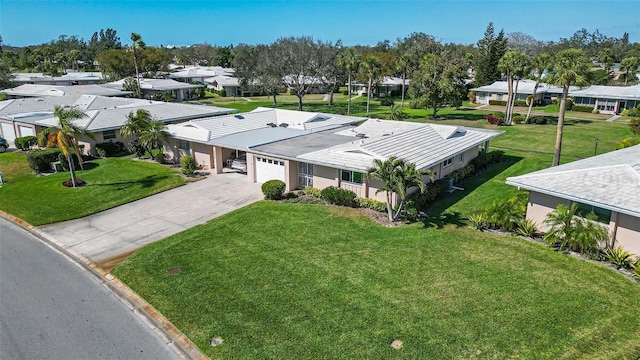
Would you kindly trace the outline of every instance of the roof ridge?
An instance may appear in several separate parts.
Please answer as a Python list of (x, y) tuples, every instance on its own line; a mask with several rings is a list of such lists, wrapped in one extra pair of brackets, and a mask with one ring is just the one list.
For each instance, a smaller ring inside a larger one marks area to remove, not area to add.
[[(517, 176), (509, 177), (512, 178), (534, 178), (548, 176), (554, 174), (568, 174), (581, 172), (588, 171), (609, 169), (618, 168), (631, 168), (632, 171), (638, 173), (638, 176), (640, 176), (640, 172), (634, 169), (634, 166), (638, 166), (640, 164), (640, 160), (638, 163), (630, 164), (617, 164), (585, 168), (564, 170), (553, 172), (533, 173), (525, 174)], [(542, 169), (541, 171), (549, 169), (554, 169), (552, 168)]]

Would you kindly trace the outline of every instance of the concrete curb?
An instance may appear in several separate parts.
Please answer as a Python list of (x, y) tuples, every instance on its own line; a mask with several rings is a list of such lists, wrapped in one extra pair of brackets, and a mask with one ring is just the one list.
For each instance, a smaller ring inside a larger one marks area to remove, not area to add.
[(190, 360), (205, 360), (210, 359), (194, 344), (158, 311), (154, 307), (114, 276), (107, 272), (87, 258), (71, 249), (67, 249), (59, 242), (48, 234), (19, 218), (0, 210), (0, 217), (12, 222), (31, 233), (47, 245), (71, 260), (94, 276), (104, 286), (110, 291), (153, 330), (181, 359)]

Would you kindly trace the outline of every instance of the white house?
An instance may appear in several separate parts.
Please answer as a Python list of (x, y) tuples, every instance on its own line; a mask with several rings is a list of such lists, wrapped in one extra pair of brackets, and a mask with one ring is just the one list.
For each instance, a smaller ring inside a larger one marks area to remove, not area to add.
[(569, 95), (574, 98), (574, 105), (590, 106), (602, 113), (613, 114), (618, 114), (625, 109), (634, 108), (640, 104), (640, 85), (630, 86), (611, 86), (593, 85), (586, 88), (577, 90), (570, 91)]

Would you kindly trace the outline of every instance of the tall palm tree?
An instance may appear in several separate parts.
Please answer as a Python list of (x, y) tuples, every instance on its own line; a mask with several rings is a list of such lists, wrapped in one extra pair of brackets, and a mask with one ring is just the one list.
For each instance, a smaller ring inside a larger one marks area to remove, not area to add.
[(142, 93), (141, 92), (140, 86), (139, 71), (139, 55), (137, 49), (146, 47), (144, 42), (143, 42), (140, 34), (134, 33), (132, 31), (131, 35), (132, 47), (134, 58), (134, 64), (136, 73), (136, 77), (138, 90), (138, 94)]
[(364, 77), (368, 78), (367, 101), (366, 116), (369, 117), (370, 105), (370, 101), (372, 93), (372, 89), (374, 82), (378, 80), (381, 75), (383, 70), (382, 65), (378, 58), (374, 56), (369, 56), (364, 58), (364, 59), (360, 66), (360, 69)]
[(626, 87), (628, 80), (630, 72), (631, 73), (635, 74), (637, 71), (637, 69), (640, 65), (640, 58), (635, 57), (631, 56), (633, 57), (627, 57), (622, 60), (620, 66), (621, 71), (625, 71), (625, 85)]
[(398, 60), (397, 66), (402, 75), (402, 82), (401, 107), (405, 106), (404, 105), (405, 95), (405, 86), (407, 74), (410, 68), (412, 67), (413, 63), (412, 57), (408, 54), (403, 54)]
[(352, 48), (348, 48), (345, 52), (339, 55), (338, 61), (339, 67), (346, 71), (348, 76), (348, 102), (347, 115), (350, 115), (351, 104), (352, 88), (352, 75), (358, 71), (361, 60), (360, 54), (359, 54)]
[[(142, 147), (143, 145), (144, 151), (148, 151), (151, 153), (142, 143), (141, 139), (141, 135), (145, 132), (145, 130), (151, 127), (153, 122), (154, 121), (150, 112), (144, 109), (138, 109), (135, 113), (131, 112), (127, 115), (127, 121), (121, 126), (120, 131), (121, 136), (126, 137), (133, 136), (139, 141)], [(143, 153), (138, 155), (144, 155)]]
[[(386, 192), (388, 217), (390, 221), (397, 221), (404, 208), (408, 194), (408, 190), (413, 187), (418, 187), (421, 192), (425, 192), (426, 186), (423, 180), (423, 176), (428, 176), (433, 180), (432, 172), (429, 169), (417, 170), (414, 163), (408, 163), (403, 159), (392, 156), (385, 160), (374, 159), (374, 165), (366, 171), (369, 178), (380, 180), (383, 184), (376, 192), (376, 194), (383, 191)], [(401, 200), (394, 215), (393, 209), (393, 194), (397, 194)]]
[(515, 65), (513, 73), (514, 77), (516, 80), (513, 97), (508, 99), (510, 103), (509, 117), (507, 122), (508, 126), (512, 124), (512, 120), (515, 103), (517, 98), (519, 82), (523, 78), (529, 73), (530, 69), (531, 62), (530, 57), (522, 53), (517, 53), (515, 60)]
[[(512, 116), (513, 108), (517, 94), (517, 85), (520, 79), (526, 75), (528, 62), (528, 58), (526, 55), (514, 50), (508, 50), (500, 59), (498, 65), (499, 69), (505, 74), (507, 78), (508, 94), (505, 111), (505, 123), (510, 126)], [(513, 82), (515, 78), (517, 80), (515, 90)]]
[(568, 92), (571, 85), (576, 85), (580, 86), (587, 85), (587, 77), (590, 67), (590, 63), (583, 50), (572, 48), (560, 52), (555, 55), (552, 70), (548, 77), (548, 81), (563, 88), (560, 104), (555, 148), (552, 166), (558, 166), (560, 161), (564, 121), (565, 115)]
[(79, 120), (86, 116), (84, 112), (78, 108), (66, 108), (59, 106), (55, 106), (54, 114), (58, 119), (58, 125), (47, 128), (38, 135), (38, 141), (41, 146), (45, 145), (48, 139), (52, 139), (57, 147), (61, 149), (68, 161), (73, 187), (77, 186), (71, 148), (76, 155), (80, 166), (84, 171), (82, 156), (77, 143), (78, 136), (85, 135), (93, 138), (93, 135), (74, 123), (74, 120)]
[(168, 131), (166, 131), (166, 126), (163, 122), (156, 120), (152, 120), (148, 127), (142, 131), (142, 132), (139, 136), (141, 145), (148, 149), (150, 155), (152, 156), (154, 155), (150, 152), (154, 149), (159, 149), (163, 140), (165, 141), (169, 139), (170, 135)]
[(525, 123), (527, 123), (529, 119), (532, 110), (533, 104), (535, 100), (537, 89), (541, 81), (543, 73), (547, 70), (552, 60), (552, 56), (546, 53), (542, 53), (535, 57), (532, 61), (532, 67), (537, 73), (536, 82), (532, 93), (532, 97), (529, 106), (527, 114), (525, 119)]

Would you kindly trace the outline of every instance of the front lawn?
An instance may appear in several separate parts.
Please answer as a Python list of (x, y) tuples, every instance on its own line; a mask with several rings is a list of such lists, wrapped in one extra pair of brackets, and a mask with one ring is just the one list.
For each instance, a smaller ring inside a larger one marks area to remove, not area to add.
[(33, 175), (24, 154), (19, 152), (0, 153), (0, 170), (3, 174), (6, 182), (0, 189), (0, 209), (20, 218), (33, 225), (40, 225), (79, 218), (185, 184), (184, 179), (170, 168), (157, 164), (140, 161), (135, 161), (130, 158), (111, 158), (96, 160), (85, 163), (85, 171), (77, 171), (77, 176), (86, 181), (87, 185), (75, 189), (62, 187), (62, 182), (70, 178), (69, 173), (57, 173), (44, 176)]
[[(446, 225), (441, 228), (419, 224), (395, 228), (382, 227), (354, 210), (327, 206), (260, 202), (143, 248), (112, 271), (146, 299), (212, 358), (267, 358), (278, 359), (351, 358), (355, 359), (432, 358), (634, 358), (640, 353), (640, 286), (608, 268), (576, 259), (522, 239), (487, 234), (461, 227)], [(218, 335), (224, 339), (222, 346), (211, 347), (208, 340)], [(405, 342), (399, 351), (389, 346), (394, 338)]]

